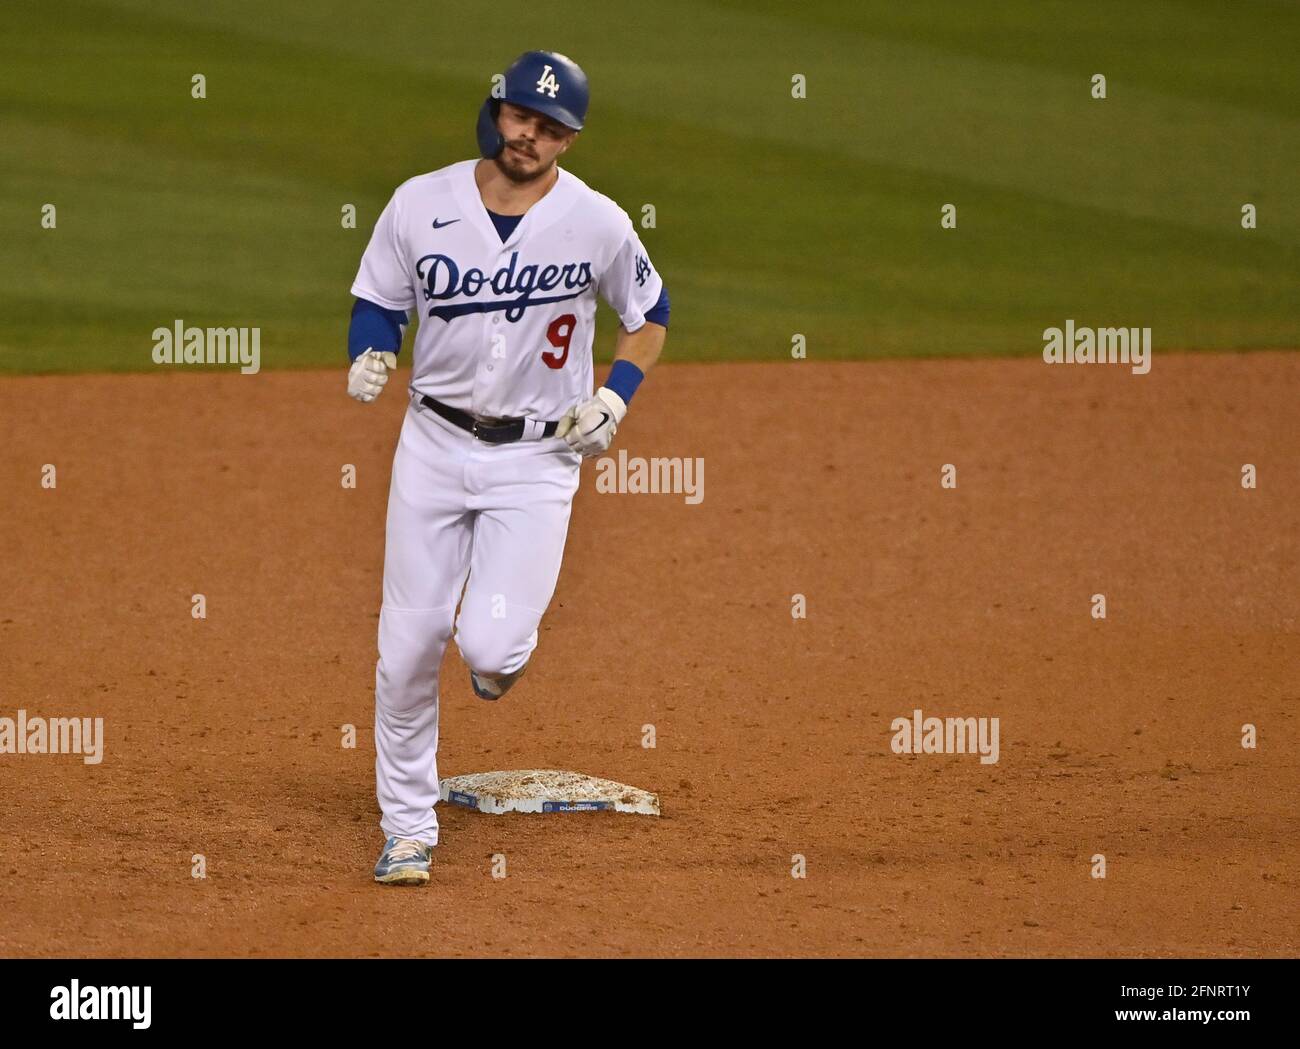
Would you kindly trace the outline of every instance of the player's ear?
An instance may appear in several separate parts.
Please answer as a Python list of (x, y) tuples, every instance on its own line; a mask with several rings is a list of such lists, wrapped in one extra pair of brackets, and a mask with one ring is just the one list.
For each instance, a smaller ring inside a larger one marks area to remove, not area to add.
[(577, 138), (578, 132), (571, 130), (565, 140), (558, 153), (563, 153), (567, 151), (570, 146)]

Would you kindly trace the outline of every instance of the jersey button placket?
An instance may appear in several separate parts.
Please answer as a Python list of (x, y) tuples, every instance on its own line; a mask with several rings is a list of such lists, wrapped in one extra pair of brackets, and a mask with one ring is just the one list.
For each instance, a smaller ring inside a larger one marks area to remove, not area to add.
[[(505, 328), (503, 324), (503, 314), (500, 310), (491, 312), (491, 322), (489, 326), (489, 344), (488, 353), (489, 359), (485, 369), (490, 373), (495, 371), (495, 364), (497, 360), (503, 360), (508, 349), (505, 341), (507, 337)], [(505, 267), (513, 250), (509, 248), (503, 243), (498, 254), (496, 262), (496, 272)], [(498, 357), (498, 344), (500, 348), (500, 357)]]
[[(504, 332), (500, 327), (502, 319), (500, 312), (494, 312), (492, 315), (492, 347), (490, 351), (490, 356), (494, 362), (497, 358), (497, 351), (498, 339), (504, 337)], [(494, 371), (494, 364), (489, 362), (486, 369), (490, 372)], [(504, 345), (502, 349), (504, 352)]]
[(473, 404), (472, 410), (477, 413), (487, 415), (492, 414), (489, 406), (494, 399), (491, 395), (492, 390), (491, 381), (493, 377), (491, 364), (493, 348), (492, 340), (494, 328), (492, 321), (493, 314), (482, 313), (480, 346), (475, 369)]

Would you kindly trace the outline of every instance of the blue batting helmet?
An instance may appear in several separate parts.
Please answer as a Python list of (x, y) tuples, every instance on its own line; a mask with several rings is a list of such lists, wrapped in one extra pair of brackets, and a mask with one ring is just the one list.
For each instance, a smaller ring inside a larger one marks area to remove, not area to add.
[(477, 137), (481, 155), (490, 159), (499, 155), (505, 144), (496, 124), (500, 101), (505, 101), (540, 112), (575, 131), (582, 129), (588, 107), (589, 93), (587, 77), (580, 67), (566, 56), (550, 51), (529, 51), (520, 56), (505, 72), (505, 92), (501, 97), (489, 97), (480, 109), (477, 126)]

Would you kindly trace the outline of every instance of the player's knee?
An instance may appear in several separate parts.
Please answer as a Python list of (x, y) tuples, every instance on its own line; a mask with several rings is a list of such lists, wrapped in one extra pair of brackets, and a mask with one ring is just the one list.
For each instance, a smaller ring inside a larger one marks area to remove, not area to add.
[(383, 708), (398, 712), (412, 709), (433, 701), (437, 694), (437, 664), (416, 660), (403, 655), (382, 655), (376, 667), (376, 698)]
[(495, 622), (488, 626), (475, 629), (458, 631), (456, 640), (463, 659), (470, 669), (480, 674), (496, 676), (512, 674), (526, 663), (535, 643), (535, 631), (530, 637), (521, 639), (501, 624)]
[[(398, 712), (419, 708), (437, 698), (437, 675), (448, 638), (449, 631), (431, 623), (406, 622), (413, 617), (404, 617), (395, 624), (388, 621), (381, 621), (380, 642), (380, 656), (376, 669), (376, 696), (380, 705), (389, 710)], [(426, 629), (408, 629), (421, 626)]]

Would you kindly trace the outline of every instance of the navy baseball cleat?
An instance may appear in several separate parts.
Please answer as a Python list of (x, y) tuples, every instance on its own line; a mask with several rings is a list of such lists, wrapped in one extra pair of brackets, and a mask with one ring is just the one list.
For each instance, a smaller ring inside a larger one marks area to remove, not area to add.
[(481, 679), (472, 669), (470, 672), (471, 684), (473, 691), (479, 698), (489, 700), (495, 700), (501, 697), (502, 692), (493, 686), (490, 680)]
[(527, 664), (510, 674), (498, 675), (477, 674), (474, 670), (470, 670), (471, 685), (474, 692), (479, 698), (494, 701), (502, 697), (523, 674), (527, 666)]
[(375, 868), (374, 874), (376, 882), (392, 885), (426, 885), (429, 879), (432, 847), (415, 840), (389, 837)]

